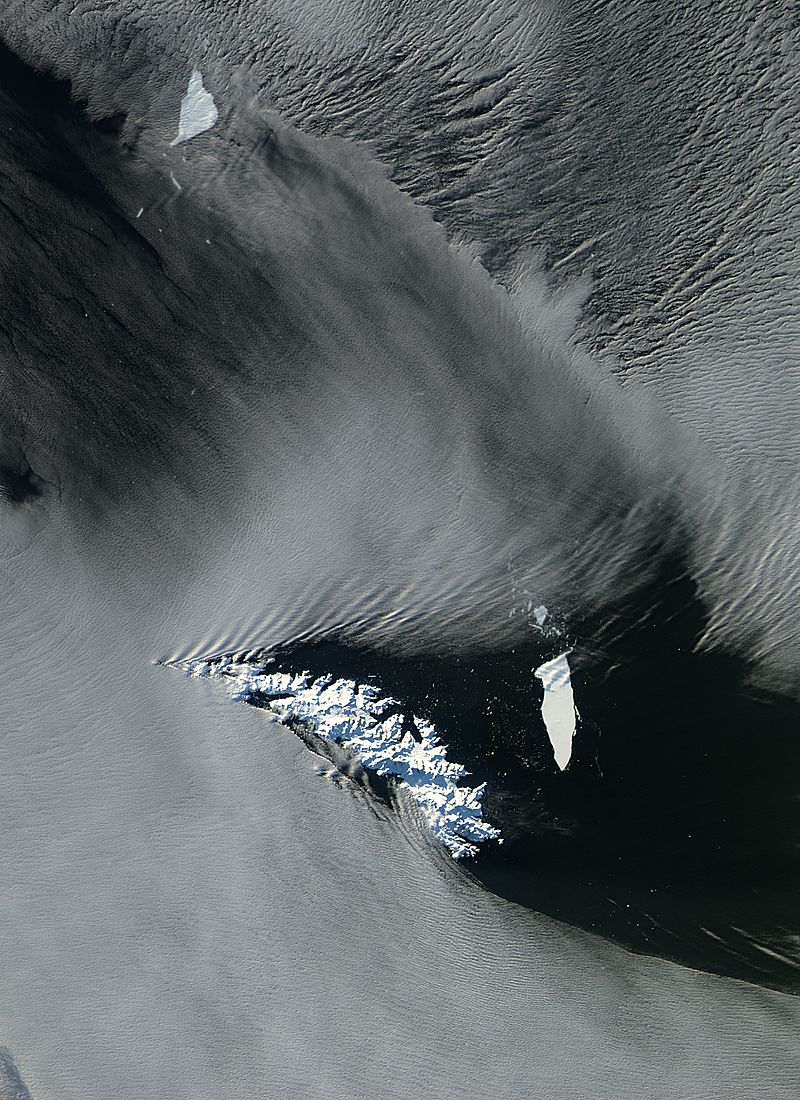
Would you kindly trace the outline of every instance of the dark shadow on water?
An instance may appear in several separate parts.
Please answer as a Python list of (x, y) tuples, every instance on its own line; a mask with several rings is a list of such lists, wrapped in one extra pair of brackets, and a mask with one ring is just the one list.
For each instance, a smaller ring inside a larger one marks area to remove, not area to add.
[(13, 465), (0, 464), (0, 499), (4, 499), (13, 504), (25, 504), (41, 497), (43, 493), (42, 481), (25, 462)]
[(0, 1046), (0, 1097), (4, 1100), (31, 1100), (31, 1095), (24, 1082), (18, 1068), (10, 1051), (5, 1047)]

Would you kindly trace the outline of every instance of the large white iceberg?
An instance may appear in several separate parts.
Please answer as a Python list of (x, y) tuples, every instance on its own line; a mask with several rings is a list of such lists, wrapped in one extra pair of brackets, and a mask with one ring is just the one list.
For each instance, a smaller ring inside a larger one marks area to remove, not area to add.
[(377, 687), (327, 675), (317, 676), (280, 672), (229, 657), (222, 658), (187, 662), (183, 667), (193, 676), (219, 678), (234, 700), (260, 703), (290, 726), (303, 724), (321, 739), (341, 744), (361, 765), (379, 775), (394, 777), (415, 801), (435, 838), (445, 845), (454, 859), (475, 855), (479, 842), (500, 837), (499, 831), (482, 819), (482, 800), (485, 784), (473, 788), (457, 782), (468, 773), (463, 765), (447, 760), (446, 750), (431, 722), (414, 714), (408, 721), (398, 709), (398, 701), (382, 695)]
[(201, 73), (196, 69), (191, 74), (187, 91), (181, 102), (178, 134), (170, 144), (174, 146), (188, 140), (213, 127), (218, 118), (218, 111), (212, 96), (204, 87)]
[(541, 713), (554, 753), (557, 765), (562, 772), (567, 766), (571, 757), (573, 740), (576, 728), (576, 712), (567, 653), (564, 653), (538, 667), (533, 674), (542, 682), (544, 692)]

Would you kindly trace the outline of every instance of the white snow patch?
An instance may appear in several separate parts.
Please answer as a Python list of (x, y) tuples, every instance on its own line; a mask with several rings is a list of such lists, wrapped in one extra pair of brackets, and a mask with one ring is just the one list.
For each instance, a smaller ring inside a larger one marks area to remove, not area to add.
[(481, 805), (485, 784), (473, 788), (457, 782), (468, 773), (463, 765), (447, 760), (446, 750), (432, 724), (419, 716), (410, 717), (417, 736), (411, 734), (395, 700), (381, 695), (377, 687), (327, 675), (313, 677), (310, 673), (292, 674), (265, 670), (263, 666), (237, 662), (232, 657), (211, 661), (194, 661), (185, 666), (192, 676), (220, 678), (233, 699), (247, 702), (256, 697), (290, 726), (293, 722), (308, 724), (318, 737), (341, 744), (368, 770), (398, 779), (419, 807), (434, 837), (447, 847), (454, 859), (475, 855), (479, 842), (500, 837), (499, 831), (482, 819)]
[(539, 666), (535, 671), (535, 676), (542, 681), (544, 692), (541, 712), (554, 753), (557, 765), (563, 771), (571, 759), (572, 743), (576, 727), (576, 713), (567, 653), (563, 653), (554, 659)]
[(203, 86), (202, 74), (196, 68), (191, 74), (187, 91), (181, 102), (178, 134), (170, 144), (174, 146), (188, 140), (213, 127), (218, 118), (218, 112), (213, 97)]

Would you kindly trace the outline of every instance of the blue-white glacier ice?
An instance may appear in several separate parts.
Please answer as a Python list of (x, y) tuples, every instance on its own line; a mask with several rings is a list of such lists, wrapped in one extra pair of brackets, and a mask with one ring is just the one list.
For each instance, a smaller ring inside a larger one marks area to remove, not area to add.
[(482, 818), (482, 800), (485, 784), (473, 788), (457, 782), (468, 773), (463, 765), (447, 760), (446, 749), (430, 721), (415, 715), (410, 718), (416, 737), (409, 730), (409, 722), (398, 709), (398, 701), (381, 694), (378, 687), (328, 675), (314, 677), (308, 672), (296, 674), (267, 670), (263, 664), (244, 663), (230, 657), (187, 662), (183, 667), (193, 676), (218, 678), (236, 701), (260, 703), (291, 727), (302, 723), (320, 738), (342, 745), (361, 765), (379, 775), (394, 777), (417, 803), (434, 837), (446, 846), (455, 860), (476, 854), (479, 842), (500, 837), (499, 831)]

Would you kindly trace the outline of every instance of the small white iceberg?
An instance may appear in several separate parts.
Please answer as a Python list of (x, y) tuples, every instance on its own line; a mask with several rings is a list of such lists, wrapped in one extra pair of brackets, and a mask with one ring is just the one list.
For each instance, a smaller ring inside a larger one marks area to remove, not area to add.
[(204, 87), (201, 73), (195, 69), (191, 74), (187, 91), (181, 102), (178, 134), (170, 144), (174, 146), (188, 140), (213, 127), (218, 118), (218, 111), (212, 96)]
[(417, 715), (406, 721), (396, 700), (381, 695), (378, 687), (332, 676), (271, 672), (263, 666), (239, 662), (229, 656), (209, 661), (193, 661), (184, 666), (192, 676), (220, 678), (230, 695), (238, 701), (261, 703), (288, 725), (308, 726), (320, 739), (340, 743), (363, 767), (383, 776), (394, 776), (418, 805), (433, 835), (458, 859), (476, 854), (479, 842), (500, 837), (499, 831), (482, 819), (482, 801), (485, 785), (470, 787), (457, 782), (468, 773), (463, 765), (447, 760), (446, 750), (432, 724)]
[(559, 769), (563, 771), (567, 766), (571, 757), (573, 739), (576, 728), (576, 712), (567, 653), (564, 653), (534, 669), (534, 674), (542, 682), (544, 693), (541, 712)]

